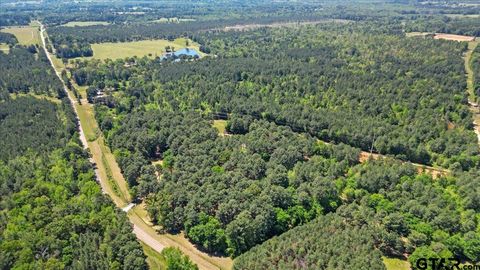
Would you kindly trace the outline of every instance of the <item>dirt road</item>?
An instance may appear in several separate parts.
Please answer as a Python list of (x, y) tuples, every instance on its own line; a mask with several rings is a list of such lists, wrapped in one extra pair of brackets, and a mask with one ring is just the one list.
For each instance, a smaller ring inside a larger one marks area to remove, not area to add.
[[(156, 251), (161, 252), (165, 247), (174, 246), (180, 248), (201, 270), (230, 269), (232, 265), (232, 259), (225, 257), (215, 257), (202, 252), (197, 249), (181, 235), (177, 235), (159, 234), (153, 226), (146, 221), (146, 214), (139, 215), (139, 210), (131, 211), (135, 206), (130, 201), (129, 194), (125, 194), (125, 189), (126, 183), (122, 176), (120, 180), (123, 181), (121, 186), (119, 187), (120, 191), (116, 191), (109, 182), (109, 176), (104, 170), (100, 171), (96, 166), (95, 173), (104, 194), (108, 194), (112, 199), (117, 207), (128, 213), (129, 220), (133, 225), (133, 232), (138, 239)], [(84, 149), (89, 149), (89, 145), (85, 131), (82, 125), (86, 123), (85, 118), (93, 118), (93, 115), (81, 115), (84, 119), (82, 123), (77, 106), (92, 106), (89, 104), (79, 105), (76, 99), (66, 86), (61, 77), (61, 74), (55, 66), (51, 55), (46, 48), (46, 43), (44, 34), (46, 30), (40, 22), (40, 34), (44, 51), (49, 61), (57, 76), (61, 81), (69, 99), (76, 116), (76, 119), (79, 124), (79, 136)], [(99, 166), (103, 166), (101, 158), (114, 158), (109, 150), (102, 149), (102, 145), (97, 139), (90, 142), (90, 146), (95, 148), (90, 150), (95, 157), (90, 159), (90, 162)], [(109, 168), (111, 173), (121, 173), (116, 162), (114, 168)], [(89, 132), (89, 137), (91, 137), (92, 129), (96, 127), (86, 126)], [(85, 110), (81, 107), (82, 114), (86, 114)], [(112, 181), (117, 181), (117, 178)], [(118, 192), (122, 194), (115, 194)]]
[[(75, 98), (68, 90), (68, 89), (63, 81), (61, 77), (61, 73), (56, 69), (49, 53), (46, 47), (46, 43), (44, 35), (45, 29), (43, 25), (44, 24), (40, 24), (40, 36), (41, 38), (44, 51), (56, 75), (62, 83), (65, 91), (71, 104), (76, 116), (76, 122), (79, 123), (78, 113), (76, 109), (75, 105), (77, 102)], [(85, 150), (86, 149), (88, 148), (87, 140), (86, 139), (85, 134), (80, 124), (78, 124), (79, 130), (79, 136)]]
[(471, 66), (471, 60), (473, 52), (478, 45), (479, 41), (471, 41), (468, 45), (468, 49), (464, 56), (465, 64), (465, 69), (467, 76), (467, 83), (468, 101), (470, 110), (473, 114), (473, 118), (474, 130), (477, 136), (480, 146), (480, 109), (476, 99), (477, 99), (474, 90), (474, 73)]

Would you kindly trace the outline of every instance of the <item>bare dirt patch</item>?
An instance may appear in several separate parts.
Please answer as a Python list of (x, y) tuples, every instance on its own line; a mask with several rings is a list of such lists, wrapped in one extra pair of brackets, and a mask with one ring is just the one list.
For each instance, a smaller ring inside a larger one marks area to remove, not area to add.
[(448, 34), (436, 33), (434, 37), (434, 39), (441, 39), (455, 41), (464, 41), (468, 42), (476, 40), (474, 39), (476, 38), (472, 36), (456, 35), (452, 34)]

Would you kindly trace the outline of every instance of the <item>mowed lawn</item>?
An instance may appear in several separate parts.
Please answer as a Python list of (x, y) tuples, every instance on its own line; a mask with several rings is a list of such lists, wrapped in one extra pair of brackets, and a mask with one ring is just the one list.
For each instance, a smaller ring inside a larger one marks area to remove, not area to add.
[(107, 25), (111, 24), (109, 22), (101, 21), (73, 21), (62, 25), (63, 26), (67, 27), (84, 26), (102, 25)]
[(8, 27), (4, 29), (0, 30), (3, 32), (10, 33), (16, 36), (17, 39), (21, 45), (25, 45), (40, 44), (40, 37), (38, 27), (27, 26), (24, 26), (20, 27)]
[[(146, 40), (130, 42), (110, 43), (104, 43), (92, 44), (93, 54), (91, 58), (104, 60), (107, 59), (121, 59), (135, 56), (139, 57), (148, 56), (152, 57), (164, 55), (166, 46), (173, 46), (176, 51), (187, 47), (193, 49), (202, 54), (199, 50), (199, 45), (188, 39), (182, 38), (178, 38), (173, 41), (163, 40)], [(188, 47), (186, 43), (187, 39), (189, 43)]]

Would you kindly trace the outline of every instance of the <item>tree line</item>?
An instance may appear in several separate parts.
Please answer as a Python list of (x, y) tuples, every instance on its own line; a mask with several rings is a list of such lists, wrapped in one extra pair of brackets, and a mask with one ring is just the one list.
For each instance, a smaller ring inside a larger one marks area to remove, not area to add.
[(68, 134), (64, 134), (74, 122), (73, 114), (64, 112), (69, 106), (58, 107), (48, 101), (30, 97), (19, 97), (14, 100), (3, 101), (0, 107), (0, 133), (5, 135), (2, 140), (2, 159), (0, 163), (0, 193), (2, 198), (0, 206), (1, 213), (0, 220), (0, 268), (5, 269), (20, 268), (53, 269), (78, 268), (85, 269), (146, 269), (145, 255), (132, 232), (132, 228), (125, 214), (115, 208), (113, 204), (101, 191), (86, 153), (79, 144), (75, 129), (70, 129)]
[[(91, 62), (77, 62), (72, 74), (78, 84), (99, 88), (109, 87), (128, 93), (116, 102), (116, 110), (129, 111), (146, 102), (154, 102), (181, 111), (185, 108), (228, 113), (236, 113), (264, 119), (309, 133), (323, 140), (343, 143), (366, 150), (394, 156), (399, 159), (466, 170), (479, 164), (476, 135), (472, 132), (472, 116), (468, 109), (462, 55), (466, 48), (466, 44), (426, 39), (408, 39), (402, 36), (369, 32), (371, 25), (347, 25), (332, 24), (306, 27), (301, 31), (289, 29), (263, 29), (247, 32), (207, 33), (197, 38), (219, 58), (208, 58), (197, 63), (181, 63), (165, 64), (155, 60), (129, 59), (137, 64), (133, 67), (122, 65), (123, 61)], [(161, 89), (155, 89), (161, 83)]]
[(26, 46), (15, 45), (15, 47), (11, 47), (8, 53), (0, 51), (0, 80), (0, 93), (27, 93), (44, 94), (48, 96), (57, 97), (61, 98), (65, 96), (61, 82), (54, 76), (54, 72), (49, 63), (48, 59), (43, 50), (34, 45)]
[(420, 32), (445, 33), (463, 35), (473, 36), (480, 37), (480, 22), (479, 18), (473, 17), (474, 18), (464, 17), (452, 18), (444, 16), (426, 16), (407, 22), (405, 28), (407, 32)]
[[(236, 267), (242, 269), (269, 264), (271, 258), (287, 252), (292, 255), (280, 263), (287, 268), (298, 263), (331, 263), (336, 266), (334, 258), (342, 265), (381, 268), (377, 254), (370, 255), (371, 262), (359, 261), (360, 257), (324, 256), (314, 249), (308, 254), (301, 249), (289, 251), (294, 235), (312, 233), (330, 213), (340, 220), (366, 217), (347, 226), (345, 234), (305, 237), (305, 242), (329, 243), (350, 235), (349, 231), (363, 230), (368, 237), (358, 239), (360, 243), (354, 247), (367, 253), (373, 248), (388, 256), (412, 255), (452, 256), (476, 262), (479, 236), (477, 232), (478, 190), (475, 186), (478, 148), (471, 127), (471, 115), (467, 108), (462, 54), (466, 49), (465, 44), (425, 39), (410, 39), (388, 31), (368, 32), (372, 24), (361, 25), (320, 25), (289, 29), (260, 29), (246, 32), (206, 33), (199, 37), (218, 56), (194, 62), (166, 63), (146, 58), (131, 58), (113, 61), (74, 61), (71, 75), (78, 84), (114, 92), (108, 104), (95, 104), (95, 115), (111, 149), (114, 153), (134, 196), (145, 200), (150, 217), (165, 230), (172, 232), (184, 231), (190, 240), (206, 251), (239, 257)], [(359, 148), (375, 150), (402, 159), (450, 166), (456, 175), (433, 180), (430, 176), (419, 174), (414, 167), (391, 160), (359, 163)], [(213, 112), (230, 112), (225, 135), (221, 136), (213, 126)], [(339, 145), (319, 142), (317, 138), (333, 141)], [(329, 255), (341, 251), (331, 248)]]
[[(16, 46), (7, 54), (0, 52), (0, 149), (0, 269), (146, 269), (147, 265), (140, 245), (132, 233), (132, 228), (125, 214), (114, 206), (111, 200), (103, 194), (98, 184), (87, 152), (83, 150), (77, 132), (76, 119), (68, 99), (64, 97), (60, 82), (54, 74), (42, 50), (35, 47), (28, 48)], [(58, 98), (59, 104), (46, 99), (49, 95)], [(27, 95), (9, 95), (12, 93), (22, 93)]]

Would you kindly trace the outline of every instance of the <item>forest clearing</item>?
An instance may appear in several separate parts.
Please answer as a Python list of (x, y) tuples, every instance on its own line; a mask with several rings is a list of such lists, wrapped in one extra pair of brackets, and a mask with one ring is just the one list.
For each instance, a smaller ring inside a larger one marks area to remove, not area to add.
[(434, 37), (434, 39), (441, 39), (455, 41), (460, 41), (467, 42), (474, 41), (476, 37), (472, 36), (458, 35), (452, 34), (436, 33)]
[(20, 44), (25, 45), (40, 45), (40, 39), (38, 27), (34, 26), (23, 26), (19, 27), (11, 27), (5, 28), (0, 30), (1, 32), (10, 33), (14, 35), (18, 40)]
[(434, 39), (440, 39), (453, 41), (466, 42), (471, 42), (475, 40), (474, 36), (459, 35), (451, 34), (439, 33), (419, 32), (410, 32), (406, 33), (407, 38), (408, 37), (414, 37), (419, 36), (424, 37), (429, 36), (433, 36)]
[(191, 40), (184, 38), (178, 38), (172, 41), (166, 40), (146, 40), (115, 43), (98, 43), (92, 44), (93, 53), (93, 57), (82, 57), (85, 58), (90, 58), (103, 60), (108, 59), (122, 59), (128, 57), (141, 57), (145, 56), (152, 57), (161, 56), (166, 53), (166, 47), (173, 47), (176, 51), (185, 48), (189, 48), (194, 49), (199, 52), (199, 45)]

